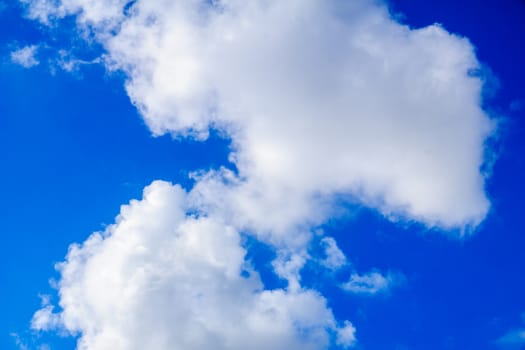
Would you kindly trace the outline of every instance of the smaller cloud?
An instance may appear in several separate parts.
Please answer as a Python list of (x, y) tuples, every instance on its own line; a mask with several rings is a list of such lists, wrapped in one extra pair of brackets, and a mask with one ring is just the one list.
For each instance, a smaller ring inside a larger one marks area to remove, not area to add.
[(25, 68), (30, 68), (35, 66), (40, 63), (36, 57), (38, 49), (38, 45), (29, 45), (11, 52), (11, 61), (16, 64), (20, 65)]
[(54, 312), (54, 307), (50, 301), (50, 297), (44, 294), (41, 298), (41, 302), (42, 308), (37, 311), (33, 316), (31, 323), (31, 329), (41, 331), (46, 331), (59, 328), (60, 322), (60, 315)]
[(55, 2), (51, 1), (43, 0), (20, 0), (21, 3), (27, 6), (26, 11), (26, 16), (31, 19), (37, 19), (45, 24), (50, 24), (51, 20), (56, 17), (56, 13), (59, 11), (58, 6)]
[(347, 263), (347, 259), (345, 255), (339, 248), (335, 240), (331, 237), (326, 237), (321, 240), (321, 243), (324, 249), (325, 258), (321, 262), (322, 265), (331, 270), (336, 270), (346, 265)]
[(82, 59), (74, 56), (70, 51), (64, 50), (59, 50), (59, 56), (57, 60), (56, 60), (58, 67), (67, 72), (71, 73), (77, 71), (80, 67), (88, 65), (99, 64), (103, 62), (102, 58), (99, 57), (89, 60)]
[(336, 344), (344, 348), (348, 348), (354, 346), (356, 342), (356, 330), (352, 323), (348, 321), (345, 321), (343, 327), (339, 328), (337, 331), (337, 335)]
[(296, 291), (301, 289), (300, 278), (300, 271), (304, 266), (308, 257), (303, 253), (292, 253), (282, 252), (272, 263), (275, 272), (279, 277), (288, 281), (288, 290)]
[(352, 274), (347, 282), (341, 285), (341, 288), (346, 291), (352, 293), (366, 295), (374, 295), (388, 292), (390, 289), (403, 283), (405, 279), (404, 275), (400, 273), (389, 272), (385, 275), (377, 271), (372, 271), (362, 275), (355, 273)]

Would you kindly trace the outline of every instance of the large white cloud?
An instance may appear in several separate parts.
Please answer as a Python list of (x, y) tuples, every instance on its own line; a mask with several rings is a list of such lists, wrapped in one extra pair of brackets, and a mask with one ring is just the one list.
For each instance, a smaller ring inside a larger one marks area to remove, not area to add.
[(34, 315), (32, 326), (38, 330), (64, 329), (72, 333), (81, 333), (77, 348), (89, 350), (152, 349), (324, 349), (333, 341), (349, 347), (355, 340), (354, 328), (347, 322), (339, 329), (323, 297), (314, 291), (300, 288), (292, 290), (265, 290), (257, 274), (244, 259), (245, 253), (237, 230), (211, 217), (196, 217), (189, 214), (185, 190), (165, 182), (157, 181), (146, 188), (143, 199), (122, 207), (116, 223), (103, 232), (95, 233), (81, 245), (71, 245), (65, 262), (58, 265), (61, 278), (58, 286), (62, 311), (55, 313), (52, 306), (45, 302), (43, 308)]
[[(128, 74), (127, 91), (140, 110), (153, 133), (205, 137), (210, 127), (220, 128), (232, 136), (234, 147), (232, 157), (246, 182), (234, 196), (246, 195), (242, 204), (258, 196), (258, 213), (269, 209), (263, 205), (290, 201), (305, 203), (288, 215), (279, 213), (279, 228), (293, 226), (319, 209), (316, 198), (337, 193), (345, 193), (393, 218), (401, 217), (448, 229), (478, 225), (487, 213), (490, 205), (484, 191), (484, 178), (480, 171), (483, 162), (484, 142), (494, 127), (481, 106), (482, 78), (470, 74), (480, 67), (472, 46), (466, 39), (450, 34), (438, 25), (413, 30), (393, 20), (385, 7), (372, 0), (342, 1), (299, 0), (279, 1), (196, 1), (137, 0), (124, 10), (126, 1), (98, 1), (64, 0), (57, 6), (39, 0), (33, 1), (30, 14), (42, 20), (78, 13), (79, 26), (93, 32), (107, 49), (106, 63), (113, 69), (122, 69)], [(251, 214), (254, 226), (265, 222)]]

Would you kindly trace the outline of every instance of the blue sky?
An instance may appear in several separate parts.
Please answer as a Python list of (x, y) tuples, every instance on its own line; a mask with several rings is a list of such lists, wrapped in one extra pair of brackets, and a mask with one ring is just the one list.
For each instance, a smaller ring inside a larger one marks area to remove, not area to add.
[[(419, 197), (400, 197), (417, 209), (396, 213), (398, 203), (382, 205), (358, 193), (345, 193), (334, 211), (317, 221), (311, 218), (298, 226), (315, 232), (306, 247), (312, 259), (306, 262), (299, 273), (302, 289), (322, 294), (338, 325), (348, 319), (356, 330), (353, 346), (360, 349), (474, 349), (525, 348), (524, 324), (525, 303), (523, 215), (525, 131), (524, 68), (525, 2), (516, 0), (473, 2), (391, 0), (388, 5), (398, 20), (416, 29), (440, 22), (446, 31), (468, 38), (485, 70), (482, 107), (498, 125), (497, 135), (488, 141), (486, 148), (495, 161), (483, 188), (492, 208), (467, 238), (456, 237), (463, 224), (447, 224), (451, 214), (440, 207), (434, 212), (418, 211)], [(74, 58), (90, 61), (108, 52), (108, 42), (96, 38), (89, 44), (83, 38), (71, 16), (49, 26), (27, 18), (27, 8), (14, 1), (3, 1), (0, 12), (0, 127), (3, 170), (0, 177), (4, 189), (1, 207), (4, 234), (0, 254), (0, 294), (4, 304), (0, 321), (0, 349), (72, 349), (82, 332), (66, 337), (67, 324), (48, 331), (31, 328), (31, 318), (41, 307), (41, 295), (50, 295), (52, 305), (58, 305), (61, 299), (48, 280), (61, 278), (53, 264), (64, 260), (71, 243), (85, 241), (92, 232), (105, 230), (131, 199), (141, 199), (144, 187), (159, 179), (180, 184), (189, 192), (199, 180), (188, 176), (195, 170), (206, 171), (224, 166), (266, 185), (271, 182), (243, 163), (227, 158), (232, 149), (243, 155), (260, 154), (246, 146), (231, 146), (232, 130), (214, 124), (210, 137), (202, 142), (169, 124), (162, 111), (155, 114), (147, 89), (135, 82), (133, 93), (123, 87), (131, 71), (110, 71), (102, 63), (80, 64), (71, 71), (61, 69), (58, 51), (64, 49)], [(291, 286), (295, 277), (280, 276), (272, 262), (284, 248), (275, 242), (282, 229), (241, 223), (244, 211), (234, 212), (231, 227), (239, 228), (248, 257), (268, 291), (282, 289), (294, 296)], [(379, 293), (353, 293), (340, 286), (355, 273), (364, 276), (371, 270), (395, 281)], [(332, 237), (349, 262), (339, 270), (324, 268), (316, 257), (323, 256), (322, 237)], [(40, 63), (28, 68), (16, 63), (11, 53), (30, 45), (39, 45), (36, 57)], [(319, 348), (342, 348), (334, 339), (338, 329), (326, 327), (333, 340)], [(332, 177), (310, 180), (330, 193)], [(194, 101), (172, 107), (191, 113)], [(440, 143), (457, 145), (444, 134), (436, 135)], [(297, 229), (291, 223), (283, 240), (288, 240)], [(457, 188), (459, 195), (476, 197), (470, 192), (463, 193), (464, 181)], [(245, 105), (231, 104), (223, 109), (229, 113)], [(145, 104), (149, 109), (138, 110), (130, 101), (130, 93), (136, 105)], [(294, 246), (282, 254), (304, 254)], [(254, 126), (247, 134), (262, 137)], [(295, 205), (292, 198), (280, 204), (286, 207)], [(227, 217), (221, 210), (206, 215)], [(337, 187), (330, 196), (342, 195)], [(464, 206), (474, 206), (474, 200), (466, 201)], [(138, 64), (135, 55), (127, 63)], [(86, 349), (103, 349), (91, 344)], [(311, 209), (323, 213), (323, 206)], [(396, 123), (396, 113), (388, 117)], [(465, 209), (467, 220), (472, 211)], [(429, 104), (429, 110), (441, 107)], [(336, 157), (329, 153), (322, 158)]]

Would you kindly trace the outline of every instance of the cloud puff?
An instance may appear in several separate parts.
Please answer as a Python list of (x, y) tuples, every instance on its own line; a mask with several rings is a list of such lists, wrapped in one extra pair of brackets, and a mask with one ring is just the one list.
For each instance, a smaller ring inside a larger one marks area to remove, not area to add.
[(377, 271), (373, 271), (362, 275), (356, 273), (352, 273), (348, 281), (342, 284), (341, 288), (346, 291), (352, 293), (366, 295), (374, 295), (380, 293), (388, 293), (392, 288), (401, 284), (405, 281), (405, 276), (400, 273), (387, 272), (386, 276)]
[(258, 275), (244, 258), (245, 253), (238, 231), (215, 218), (191, 216), (187, 211), (187, 194), (181, 188), (158, 180), (146, 188), (143, 199), (123, 206), (115, 224), (103, 232), (95, 233), (81, 245), (75, 244), (70, 247), (66, 260), (57, 266), (61, 276), (58, 286), (62, 311), (58, 313), (46, 302), (33, 318), (32, 327), (37, 330), (62, 329), (74, 334), (79, 333), (78, 349), (248, 349), (325, 349), (334, 337), (345, 346), (353, 344), (354, 338), (351, 324), (347, 322), (339, 329), (323, 297), (314, 291), (300, 288), (295, 290), (265, 290)]
[(338, 330), (336, 344), (343, 347), (349, 347), (355, 344), (356, 343), (356, 339), (355, 335), (356, 331), (355, 327), (349, 322), (345, 321), (343, 327)]
[(37, 52), (39, 47), (36, 45), (29, 45), (31, 46), (26, 46), (15, 50), (11, 52), (10, 57), (12, 62), (16, 64), (20, 65), (25, 68), (30, 68), (35, 66), (40, 63), (36, 57)]
[(337, 243), (334, 238), (330, 237), (325, 237), (321, 239), (321, 243), (324, 249), (325, 257), (321, 262), (321, 264), (328, 268), (332, 270), (336, 270), (346, 265), (347, 261), (345, 254), (341, 251), (337, 245)]

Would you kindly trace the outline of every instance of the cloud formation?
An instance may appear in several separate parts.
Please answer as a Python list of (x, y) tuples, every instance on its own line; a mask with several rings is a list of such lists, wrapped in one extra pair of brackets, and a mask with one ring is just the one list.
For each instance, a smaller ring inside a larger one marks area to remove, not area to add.
[(325, 257), (320, 263), (327, 268), (332, 270), (336, 270), (341, 268), (347, 264), (347, 259), (345, 255), (339, 248), (335, 240), (331, 237), (325, 237), (321, 239), (321, 243), (324, 249)]
[(405, 281), (405, 277), (399, 273), (389, 272), (385, 275), (377, 271), (372, 271), (361, 275), (357, 273), (352, 273), (348, 281), (342, 284), (341, 288), (346, 291), (352, 293), (366, 295), (374, 295), (380, 293), (388, 293), (391, 288), (398, 286)]
[[(301, 287), (300, 272), (309, 257), (306, 251), (314, 229), (338, 213), (340, 200), (373, 207), (391, 220), (414, 220), (431, 227), (464, 231), (481, 223), (491, 206), (484, 190), (483, 160), (486, 140), (494, 130), (494, 124), (482, 108), (480, 67), (471, 44), (437, 25), (414, 30), (393, 20), (386, 7), (374, 1), (269, 0), (175, 1), (164, 0), (110, 1), (65, 0), (22, 0), (28, 4), (28, 17), (50, 24), (72, 14), (85, 37), (99, 42), (106, 49), (103, 59), (108, 70), (121, 70), (127, 75), (126, 90), (153, 134), (205, 139), (213, 128), (232, 140), (231, 158), (236, 171), (224, 168), (194, 173), (195, 186), (188, 191), (164, 182), (155, 182), (145, 190), (144, 199), (123, 207), (116, 224), (104, 232), (91, 235), (82, 245), (72, 245), (65, 262), (59, 265), (60, 311), (47, 304), (34, 315), (33, 328), (42, 330), (57, 328), (80, 334), (79, 349), (285, 349), (325, 349), (332, 343), (345, 348), (356, 343), (355, 329), (350, 322), (337, 322), (319, 292)], [(286, 289), (267, 290), (247, 260), (239, 231), (271, 244), (278, 253), (273, 265), (276, 274), (289, 282)], [(375, 294), (389, 289), (395, 277), (373, 272), (361, 276), (355, 272), (343, 286), (349, 292)], [(334, 270), (347, 264), (334, 239), (324, 238), (325, 266)]]
[[(481, 107), (482, 78), (473, 73), (481, 68), (467, 39), (450, 34), (438, 25), (413, 30), (393, 20), (386, 7), (374, 1), (252, 1), (135, 1), (127, 5), (127, 1), (98, 1), (64, 0), (55, 5), (45, 1), (31, 1), (29, 15), (45, 22), (76, 13), (79, 26), (96, 37), (107, 50), (106, 61), (109, 68), (123, 70), (128, 76), (126, 88), (131, 99), (141, 112), (152, 132), (205, 138), (210, 127), (223, 129), (233, 140), (232, 157), (244, 182), (232, 195), (244, 204), (256, 197), (257, 213), (270, 209), (262, 207), (289, 200), (307, 203), (288, 214), (280, 214), (276, 229), (293, 226), (320, 210), (319, 198), (344, 193), (394, 219), (400, 217), (448, 229), (475, 226), (486, 216), (490, 205), (484, 191), (484, 178), (480, 171), (483, 162), (484, 142), (493, 129), (493, 124)], [(251, 223), (257, 225), (262, 220), (251, 214)], [(322, 223), (328, 213), (318, 218)]]
[(30, 45), (15, 50), (11, 52), (10, 57), (12, 62), (21, 66), (25, 68), (30, 68), (36, 66), (40, 63), (36, 56), (38, 49), (38, 45)]
[(66, 261), (57, 266), (61, 276), (59, 284), (61, 312), (56, 313), (48, 303), (34, 315), (32, 326), (37, 330), (61, 329), (81, 334), (77, 349), (314, 349), (326, 349), (333, 337), (346, 348), (355, 341), (353, 326), (347, 322), (339, 329), (323, 297), (313, 290), (265, 290), (258, 275), (244, 258), (246, 253), (242, 247), (240, 234), (232, 227), (214, 218), (194, 216), (188, 213), (187, 194), (182, 188), (158, 180), (146, 188), (142, 201), (135, 200), (122, 208), (115, 224), (103, 232), (94, 233), (83, 244), (70, 246)]

